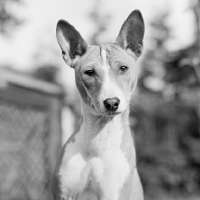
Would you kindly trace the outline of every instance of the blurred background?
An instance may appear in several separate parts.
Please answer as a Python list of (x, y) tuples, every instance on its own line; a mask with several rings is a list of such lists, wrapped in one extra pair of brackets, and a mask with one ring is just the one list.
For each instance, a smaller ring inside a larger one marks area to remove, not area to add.
[(122, 0), (89, 0), (85, 1), (71, 0), (0, 0), (0, 200), (34, 200), (39, 199), (43, 200), (52, 199), (50, 188), (51, 178), (60, 149), (74, 129), (76, 120), (80, 115), (80, 104), (74, 80), (74, 71), (64, 63), (55, 35), (56, 24), (59, 19), (65, 19), (77, 28), (85, 40), (92, 44), (114, 42), (124, 21), (135, 8), (141, 10), (145, 21), (146, 29), (144, 43), (144, 52), (138, 63), (138, 85), (132, 99), (130, 123), (135, 141), (137, 152), (138, 168), (144, 188), (146, 200), (180, 200), (200, 200), (200, 194), (200, 49), (200, 0), (194, 0)]

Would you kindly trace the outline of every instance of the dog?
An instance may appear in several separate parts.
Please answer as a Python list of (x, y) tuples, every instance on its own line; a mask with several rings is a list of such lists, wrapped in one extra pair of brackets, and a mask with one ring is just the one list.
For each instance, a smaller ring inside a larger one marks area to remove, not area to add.
[(137, 82), (137, 74), (136, 61), (141, 54), (143, 49), (144, 25), (144, 21), (140, 10), (134, 10), (123, 24), (116, 40), (114, 44), (89, 45), (75, 28), (65, 20), (59, 20), (57, 25), (56, 32), (57, 39), (62, 52), (63, 58), (67, 64), (75, 70), (75, 75), (76, 85), (80, 94), (82, 113), (82, 119), (78, 128), (71, 136), (64, 146), (60, 157), (57, 162), (55, 173), (53, 178), (52, 191), (55, 200), (143, 200), (143, 191), (140, 179), (137, 171), (135, 149), (133, 140), (129, 126), (129, 106), (133, 92)]

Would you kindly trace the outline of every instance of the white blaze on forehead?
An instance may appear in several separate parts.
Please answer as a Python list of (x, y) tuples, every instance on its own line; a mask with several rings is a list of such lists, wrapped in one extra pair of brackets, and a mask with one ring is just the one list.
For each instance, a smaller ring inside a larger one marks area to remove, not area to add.
[(117, 78), (116, 80), (112, 79), (111, 74), (113, 73), (109, 73), (110, 69), (111, 71), (112, 69), (107, 61), (107, 57), (106, 50), (102, 48), (101, 50), (102, 64), (102, 68), (104, 72), (104, 76), (103, 81), (104, 79), (103, 83), (100, 96), (101, 102), (109, 98), (113, 98), (115, 97), (119, 99), (120, 101), (119, 109), (117, 110), (124, 110), (127, 105), (126, 106), (126, 101), (123, 93), (122, 88), (120, 88), (117, 82)]
[(103, 62), (103, 66), (105, 67), (107, 65), (106, 52), (103, 48), (101, 51), (101, 54)]
[(104, 81), (105, 81), (110, 78), (108, 77), (109, 75), (108, 76), (109, 72), (108, 74), (110, 66), (109, 65), (107, 62), (107, 54), (105, 49), (101, 48), (101, 52), (102, 64), (102, 68), (105, 74)]

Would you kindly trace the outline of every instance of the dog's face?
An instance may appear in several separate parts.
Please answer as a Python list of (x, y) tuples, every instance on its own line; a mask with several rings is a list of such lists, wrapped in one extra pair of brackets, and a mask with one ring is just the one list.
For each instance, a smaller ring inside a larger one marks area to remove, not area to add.
[(67, 64), (75, 69), (76, 84), (84, 104), (95, 114), (99, 115), (112, 116), (121, 113), (126, 110), (129, 104), (131, 96), (136, 84), (137, 79), (136, 76), (136, 61), (142, 52), (142, 48), (143, 44), (142, 41), (144, 33), (144, 24), (141, 13), (138, 11), (133, 11), (123, 25), (115, 43), (111, 44), (96, 46), (89, 46), (82, 38), (75, 28), (63, 20), (58, 22), (57, 29), (57, 38), (63, 53), (63, 57)]
[(126, 109), (129, 104), (130, 99), (131, 95), (136, 83), (136, 71), (135, 58), (128, 54), (120, 47), (116, 45), (110, 45), (94, 46), (90, 46), (85, 54), (82, 58), (77, 60), (74, 64), (76, 79), (76, 83), (80, 94), (84, 102), (95, 114), (104, 115), (112, 115), (117, 114), (122, 112)]

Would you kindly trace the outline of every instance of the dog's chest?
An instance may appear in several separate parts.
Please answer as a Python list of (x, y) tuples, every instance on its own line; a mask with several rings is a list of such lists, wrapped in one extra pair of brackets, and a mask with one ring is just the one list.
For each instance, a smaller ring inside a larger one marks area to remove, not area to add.
[(106, 156), (101, 158), (95, 157), (91, 158), (87, 160), (79, 153), (76, 154), (71, 158), (66, 167), (60, 169), (60, 173), (62, 190), (64, 194), (79, 194), (84, 193), (85, 189), (95, 193), (99, 196), (106, 196), (106, 199), (110, 199), (115, 200), (119, 195), (120, 190), (125, 182), (125, 181), (129, 172), (129, 166), (125, 157), (121, 152), (111, 152)]
[[(69, 160), (65, 163), (64, 159), (59, 173), (61, 178), (61, 188), (63, 194), (83, 194), (86, 190), (96, 194), (97, 196), (101, 196), (107, 200), (113, 199), (112, 200), (118, 199), (121, 188), (122, 189), (130, 170), (130, 167), (125, 156), (120, 147), (120, 133), (114, 132), (119, 136), (118, 138), (114, 137), (109, 136), (110, 140), (106, 140), (106, 136), (102, 134), (97, 138), (93, 142), (94, 147), (99, 147), (94, 150), (101, 151), (100, 156), (88, 155), (80, 151), (78, 140), (74, 145), (70, 144), (68, 150), (71, 148), (71, 150), (65, 153), (72, 154), (62, 158)], [(116, 129), (117, 132), (121, 129)], [(111, 141), (115, 139), (115, 141)]]

